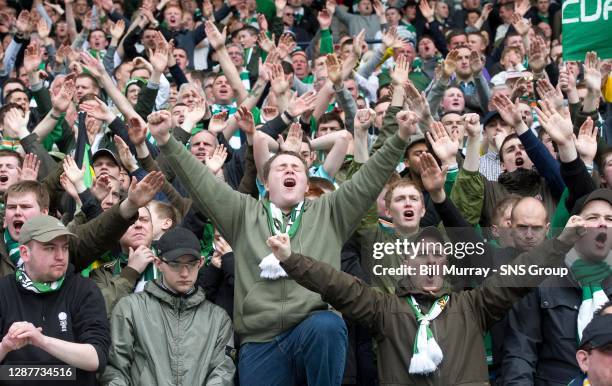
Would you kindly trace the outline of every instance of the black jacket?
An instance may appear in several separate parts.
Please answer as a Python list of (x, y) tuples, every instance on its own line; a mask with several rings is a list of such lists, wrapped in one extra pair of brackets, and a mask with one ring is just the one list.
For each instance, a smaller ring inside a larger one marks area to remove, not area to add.
[[(109, 325), (106, 315), (105, 305), (100, 291), (92, 281), (74, 273), (74, 267), (70, 265), (65, 279), (59, 291), (43, 294), (38, 294), (24, 289), (18, 284), (13, 274), (0, 279), (0, 325), (2, 338), (14, 322), (27, 321), (42, 329), (44, 335), (71, 342), (92, 344), (98, 354), (99, 366), (98, 371), (102, 371), (106, 365), (111, 340)], [(9, 352), (0, 364), (5, 365), (66, 365), (64, 363), (39, 348), (29, 345), (18, 350)], [(76, 381), (57, 381), (1, 382), (10, 385), (39, 385), (43, 383), (47, 386), (74, 385), (96, 385), (96, 376), (94, 372), (88, 372), (76, 369)]]
[[(508, 315), (508, 328), (505, 336), (503, 366), (503, 385), (508, 386), (518, 385), (555, 386), (564, 386), (580, 374), (575, 355), (578, 343), (577, 336), (577, 318), (581, 300), (581, 291), (577, 283), (571, 276), (561, 277), (550, 277), (515, 305)], [(608, 297), (612, 297), (612, 276), (603, 282), (603, 287)]]

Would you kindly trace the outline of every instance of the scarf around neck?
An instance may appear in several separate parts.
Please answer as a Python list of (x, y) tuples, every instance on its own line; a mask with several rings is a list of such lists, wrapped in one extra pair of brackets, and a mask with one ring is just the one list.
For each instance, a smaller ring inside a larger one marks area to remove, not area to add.
[(23, 266), (23, 262), (20, 256), (19, 246), (19, 242), (12, 239), (12, 238), (7, 228), (4, 231), (4, 241), (7, 247), (8, 254), (11, 261), (17, 268), (21, 268)]
[(24, 270), (19, 267), (16, 271), (16, 277), (17, 283), (21, 285), (25, 289), (32, 292), (37, 293), (47, 293), (56, 291), (60, 289), (66, 276), (62, 276), (59, 280), (47, 283), (43, 282), (39, 282), (31, 280)]
[[(291, 239), (296, 234), (301, 224), (301, 219), (303, 212), (303, 208), (304, 200), (295, 207), (291, 211), (285, 223), (285, 217), (281, 209), (267, 199), (263, 202), (267, 215), (269, 228), (272, 235), (287, 234)], [(274, 280), (288, 276), (272, 252), (261, 260), (259, 266), (261, 270), (260, 277), (265, 279)]]
[(593, 318), (593, 313), (610, 300), (609, 299), (603, 289), (602, 282), (612, 274), (612, 270), (606, 261), (593, 263), (578, 259), (572, 264), (571, 269), (574, 276), (581, 286), (582, 294), (582, 300), (577, 317), (578, 341), (581, 340), (583, 331)]
[(431, 328), (429, 326), (432, 321), (441, 314), (448, 303), (449, 295), (445, 295), (437, 299), (433, 304), (427, 314), (423, 314), (415, 298), (411, 295), (410, 297), (405, 297), (406, 301), (412, 309), (419, 324), (413, 347), (413, 354), (410, 362), (409, 369), (409, 374), (429, 374), (435, 371), (443, 359), (443, 354), (433, 335)]

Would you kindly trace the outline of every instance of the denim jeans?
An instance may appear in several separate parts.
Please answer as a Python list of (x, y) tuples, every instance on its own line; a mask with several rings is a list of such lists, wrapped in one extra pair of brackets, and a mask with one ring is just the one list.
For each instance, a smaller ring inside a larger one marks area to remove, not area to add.
[(247, 343), (241, 346), (239, 354), (239, 376), (241, 386), (261, 385), (272, 386), (276, 385), (287, 386), (304, 384), (333, 386), (341, 384), (345, 365), (347, 342), (347, 331), (345, 323), (341, 317), (330, 311), (321, 311), (313, 314), (293, 328), (275, 337), (272, 341), (263, 343)]

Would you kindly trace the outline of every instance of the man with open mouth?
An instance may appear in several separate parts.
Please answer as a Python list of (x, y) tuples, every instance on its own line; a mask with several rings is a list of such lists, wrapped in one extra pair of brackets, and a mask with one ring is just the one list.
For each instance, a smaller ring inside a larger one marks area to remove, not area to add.
[[(312, 254), (339, 269), (341, 247), (349, 237), (392, 173), (416, 130), (416, 117), (407, 110), (397, 114), (402, 123), (399, 128), (353, 177), (334, 192), (326, 194), (315, 200), (304, 200), (308, 187), (307, 169), (303, 159), (296, 153), (278, 153), (267, 162), (263, 172), (264, 182), (268, 195), (266, 199), (258, 201), (237, 192), (218, 180), (196, 159), (170, 135), (171, 115), (160, 111), (149, 116), (149, 128), (174, 171), (180, 176), (189, 176), (184, 182), (198, 209), (210, 219), (221, 234), (231, 244), (235, 254), (235, 288), (234, 321), (236, 330), (242, 339), (239, 366), (240, 384), (291, 384), (306, 375), (310, 384), (339, 385), (342, 379), (346, 349), (346, 327), (340, 317), (328, 311), (328, 306), (318, 296), (289, 279), (266, 244), (266, 239), (272, 235), (288, 232), (293, 238), (295, 247)], [(287, 360), (287, 355), (291, 356), (297, 367), (293, 371)], [(403, 92), (395, 102), (398, 107), (403, 105)], [(288, 351), (280, 349), (279, 344), (288, 345)], [(297, 356), (298, 351), (306, 354)]]
[[(415, 270), (403, 279), (394, 294), (383, 294), (358, 279), (316, 259), (293, 252), (289, 235), (283, 234), (268, 238), (268, 244), (286, 272), (301, 285), (320, 294), (322, 298), (345, 315), (366, 325), (375, 332), (378, 344), (378, 371), (381, 384), (431, 385), (488, 384), (489, 376), (486, 366), (482, 336), (491, 325), (505, 314), (511, 306), (545, 278), (536, 276), (496, 275), (490, 277), (477, 289), (453, 292), (441, 269), (419, 275), (423, 267), (446, 267), (453, 256), (448, 256), (435, 247), (406, 259), (406, 265)], [(574, 216), (560, 235), (517, 257), (512, 263), (516, 265), (537, 265), (541, 267), (562, 266), (564, 256), (584, 233), (584, 220), (579, 216)], [(445, 239), (436, 227), (427, 227), (418, 233), (413, 240), (428, 243), (443, 243)]]

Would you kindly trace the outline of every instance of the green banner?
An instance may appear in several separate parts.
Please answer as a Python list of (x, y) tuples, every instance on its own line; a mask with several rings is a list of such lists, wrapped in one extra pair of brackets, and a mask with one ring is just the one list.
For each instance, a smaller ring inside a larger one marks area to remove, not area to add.
[(562, 7), (562, 29), (563, 59), (567, 61), (583, 61), (587, 51), (596, 51), (599, 57), (603, 59), (612, 58), (612, 0), (564, 0)]

